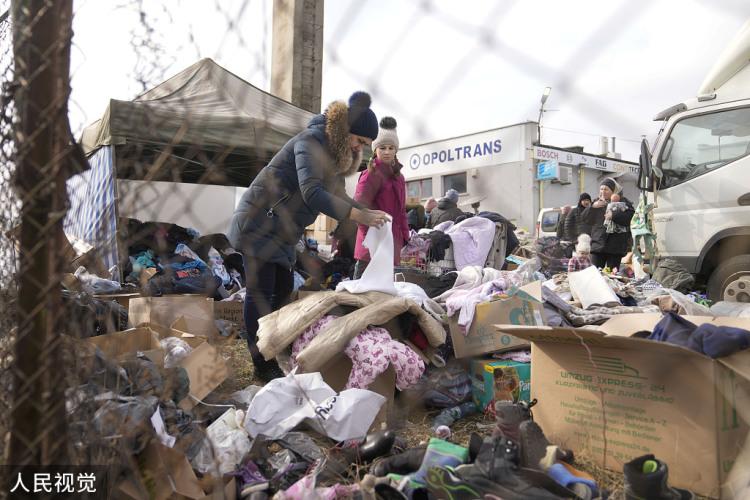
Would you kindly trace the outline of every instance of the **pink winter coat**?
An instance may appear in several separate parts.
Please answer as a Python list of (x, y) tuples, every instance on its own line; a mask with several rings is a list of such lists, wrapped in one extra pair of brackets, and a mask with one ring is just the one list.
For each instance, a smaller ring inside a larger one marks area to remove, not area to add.
[[(381, 210), (389, 214), (393, 218), (392, 227), (394, 246), (394, 265), (400, 264), (400, 252), (405, 242), (409, 240), (409, 229), (405, 210), (406, 196), (406, 186), (404, 177), (400, 173), (394, 177), (390, 166), (381, 163), (377, 158), (373, 160), (373, 169), (369, 168), (361, 173), (355, 193), (354, 199), (370, 209)], [(354, 257), (358, 260), (370, 261), (369, 251), (362, 244), (366, 236), (368, 227), (363, 225), (358, 225)]]

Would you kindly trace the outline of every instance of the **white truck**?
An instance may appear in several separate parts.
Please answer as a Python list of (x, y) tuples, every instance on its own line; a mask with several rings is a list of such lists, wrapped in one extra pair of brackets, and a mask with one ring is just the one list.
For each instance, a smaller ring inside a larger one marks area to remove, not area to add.
[(660, 112), (653, 120), (664, 122), (651, 152), (643, 141), (639, 185), (649, 191), (649, 202), (654, 203), (653, 222), (660, 257), (676, 259), (706, 284), (711, 300), (721, 300), (726, 293), (739, 302), (750, 302), (750, 21), (747, 21), (705, 78), (697, 96)]

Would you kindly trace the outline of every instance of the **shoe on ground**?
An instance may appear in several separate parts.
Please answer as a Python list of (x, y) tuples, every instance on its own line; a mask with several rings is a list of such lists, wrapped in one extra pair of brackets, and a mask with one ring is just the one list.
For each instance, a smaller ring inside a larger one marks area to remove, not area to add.
[(623, 469), (625, 482), (625, 500), (694, 500), (694, 494), (688, 490), (670, 487), (668, 483), (668, 468), (666, 463), (657, 459), (651, 453), (634, 459), (624, 465)]
[(274, 359), (267, 361), (260, 356), (253, 360), (255, 377), (266, 383), (272, 380), (285, 377), (284, 373)]
[(528, 421), (534, 419), (531, 409), (537, 402), (536, 398), (530, 402), (523, 401), (516, 403), (505, 401), (499, 401), (495, 403), (496, 424), (492, 436), (495, 437), (503, 436), (518, 443), (521, 440), (519, 427), (522, 422)]
[(426, 451), (423, 446), (418, 448), (412, 448), (407, 450), (402, 453), (384, 458), (377, 461), (370, 467), (370, 473), (377, 477), (384, 477), (391, 473), (402, 475), (407, 475), (415, 472), (421, 467)]
[(239, 480), (240, 495), (242, 499), (249, 498), (254, 493), (265, 491), (269, 488), (269, 482), (263, 475), (254, 461), (249, 460), (238, 470), (234, 474)]

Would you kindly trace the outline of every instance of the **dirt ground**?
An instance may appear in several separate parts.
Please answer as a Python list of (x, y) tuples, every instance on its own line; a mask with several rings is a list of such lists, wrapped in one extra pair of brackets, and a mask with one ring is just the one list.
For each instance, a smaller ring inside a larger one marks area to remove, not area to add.
[[(253, 384), (258, 385), (264, 385), (259, 380), (254, 379), (252, 365), (245, 340), (228, 341), (221, 349), (222, 354), (226, 360), (230, 370), (230, 377), (216, 390), (215, 394), (229, 394)], [(394, 420), (396, 430), (409, 446), (415, 446), (428, 441), (431, 436), (430, 423), (438, 411), (430, 412), (422, 410), (405, 410), (405, 406), (411, 405), (401, 403), (396, 411), (400, 413)], [(613, 499), (622, 498), (623, 488), (623, 481), (621, 473), (610, 471), (595, 465), (590, 456), (584, 451), (574, 449), (576, 465), (594, 476), (600, 486), (609, 491)], [(458, 444), (467, 445), (472, 432), (483, 434), (489, 433), (494, 421), (488, 416), (478, 414), (460, 420), (452, 426), (452, 435), (450, 440)]]

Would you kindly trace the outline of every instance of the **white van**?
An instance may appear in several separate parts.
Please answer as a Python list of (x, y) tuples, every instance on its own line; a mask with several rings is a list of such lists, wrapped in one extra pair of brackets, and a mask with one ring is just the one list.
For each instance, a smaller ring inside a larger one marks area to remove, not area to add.
[(640, 186), (650, 191), (650, 202), (655, 203), (653, 218), (659, 255), (677, 260), (707, 285), (709, 298), (715, 300), (726, 298), (750, 303), (750, 174), (750, 21), (748, 21), (707, 76), (696, 97), (671, 107), (657, 115), (654, 120), (664, 122), (651, 152), (646, 144), (642, 143)]
[(537, 238), (552, 236), (556, 236), (557, 234), (558, 225), (561, 221), (562, 207), (555, 207), (553, 208), (545, 208), (540, 210), (536, 225), (536, 232), (535, 234)]

